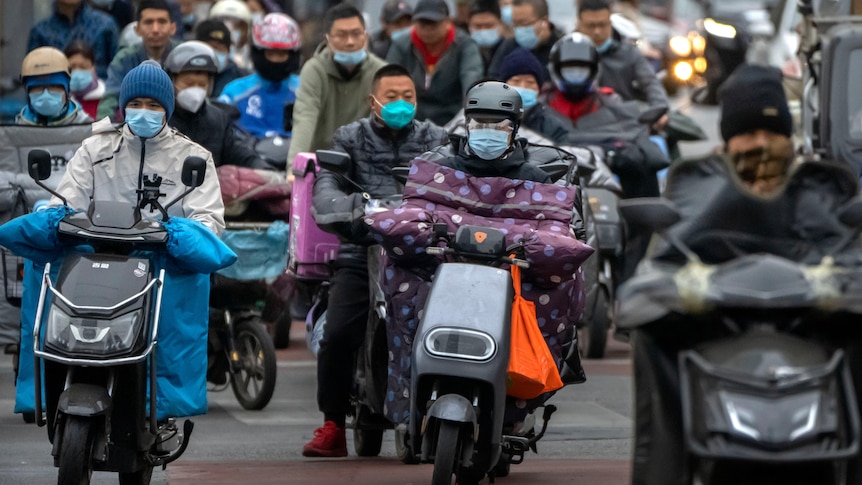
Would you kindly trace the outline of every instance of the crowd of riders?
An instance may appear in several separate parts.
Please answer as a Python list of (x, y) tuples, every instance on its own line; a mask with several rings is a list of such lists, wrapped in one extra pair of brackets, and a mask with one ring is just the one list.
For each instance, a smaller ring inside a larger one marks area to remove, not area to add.
[[(605, 126), (612, 140), (629, 143), (612, 165), (626, 196), (659, 195), (649, 147), (634, 141), (639, 111), (628, 109), (627, 100), (666, 109), (669, 102), (657, 76), (635, 46), (612, 29), (611, 14), (621, 7), (610, 0), (581, 0), (573, 33), (554, 24), (554, 3), (546, 0), (458, 0), (454, 12), (446, 0), (387, 0), (380, 12), (361, 12), (349, 2), (330, 4), (322, 18), (320, 43), (309, 25), (298, 23), (291, 15), (292, 3), (275, 0), (54, 0), (51, 15), (33, 25), (20, 74), (26, 100), (14, 123), (49, 127), (96, 122), (129, 127), (120, 135), (134, 142), (197, 144), (211, 154), (212, 164), (267, 168), (253, 147), (262, 138), (281, 137), (289, 142), (286, 178), (291, 179), (289, 167), (296, 154), (330, 148), (348, 153), (353, 161), (353, 175), (373, 198), (393, 195), (400, 189), (388, 172), (441, 145), (451, 144), (448, 152), (431, 160), (475, 176), (551, 182), (546, 173), (526, 162), (526, 145), (519, 139), (519, 129), (529, 129), (561, 146), (595, 142), (583, 134)], [(325, 421), (302, 451), (305, 456), (347, 456), (345, 429), (347, 397), (352, 377), (343, 359), (361, 345), (369, 294), (365, 247), (373, 243), (361, 216), (366, 198), (341, 178), (323, 171), (315, 187), (314, 215), (319, 225), (338, 235), (342, 246), (333, 268), (328, 321), (318, 356), (318, 403)], [(451, 136), (443, 126), (462, 117), (467, 136)], [(380, 31), (367, 31), (367, 15), (380, 15)], [(223, 215), (217, 214), (212, 229), (219, 233)], [(657, 119), (651, 128), (661, 130), (668, 118)], [(209, 197), (214, 211), (223, 210)]]

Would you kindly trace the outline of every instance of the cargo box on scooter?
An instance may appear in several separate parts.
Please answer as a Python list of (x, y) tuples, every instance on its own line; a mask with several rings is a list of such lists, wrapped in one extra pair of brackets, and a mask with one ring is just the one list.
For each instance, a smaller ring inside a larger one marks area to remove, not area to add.
[(320, 229), (315, 222), (311, 212), (314, 180), (319, 169), (314, 153), (299, 153), (293, 161), (292, 170), (295, 177), (291, 196), (290, 219), (289, 269), (300, 279), (311, 280), (325, 280), (329, 278), (329, 264), (337, 255), (339, 244), (337, 237)]

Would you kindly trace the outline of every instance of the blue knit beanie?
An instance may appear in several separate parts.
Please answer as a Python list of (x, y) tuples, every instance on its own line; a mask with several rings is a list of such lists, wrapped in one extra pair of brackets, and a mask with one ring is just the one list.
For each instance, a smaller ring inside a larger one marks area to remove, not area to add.
[(151, 98), (159, 102), (166, 112), (166, 120), (170, 119), (174, 109), (174, 88), (170, 77), (157, 62), (148, 59), (128, 72), (122, 82), (119, 97), (119, 105), (124, 115), (128, 102), (136, 98)]
[(518, 46), (503, 58), (499, 71), (499, 81), (506, 82), (512, 77), (518, 75), (530, 74), (534, 76), (540, 88), (544, 82), (544, 70), (539, 60), (528, 50)]

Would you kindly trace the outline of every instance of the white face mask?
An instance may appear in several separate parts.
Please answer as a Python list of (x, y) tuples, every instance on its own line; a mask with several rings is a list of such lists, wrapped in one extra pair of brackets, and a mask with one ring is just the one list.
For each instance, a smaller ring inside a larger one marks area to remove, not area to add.
[(177, 93), (176, 100), (178, 105), (189, 112), (196, 113), (201, 107), (205, 101), (206, 97), (206, 90), (199, 87), (192, 87), (181, 90)]

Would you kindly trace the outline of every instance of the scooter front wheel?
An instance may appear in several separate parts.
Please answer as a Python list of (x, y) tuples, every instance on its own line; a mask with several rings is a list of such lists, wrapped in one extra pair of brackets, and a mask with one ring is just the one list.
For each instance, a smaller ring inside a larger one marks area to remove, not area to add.
[(276, 381), (277, 366), (275, 351), (272, 340), (259, 318), (253, 317), (237, 322), (235, 330), (235, 342), (242, 368), (237, 372), (231, 374), (231, 386), (238, 401), (246, 410), (261, 410), (267, 405), (273, 394)]
[(434, 458), (434, 467), (432, 481), (432, 485), (451, 485), (454, 473), (456, 473), (460, 449), (460, 442), (459, 438), (460, 430), (459, 426), (455, 423), (447, 421), (441, 421), (438, 432)]
[(90, 419), (77, 416), (66, 416), (60, 451), (59, 462), (58, 485), (85, 485), (90, 483), (93, 471), (91, 456), (93, 440), (91, 428), (92, 423)]
[(357, 456), (370, 457), (378, 456), (381, 452), (384, 430), (382, 429), (357, 429), (353, 430), (354, 440), (354, 446)]

